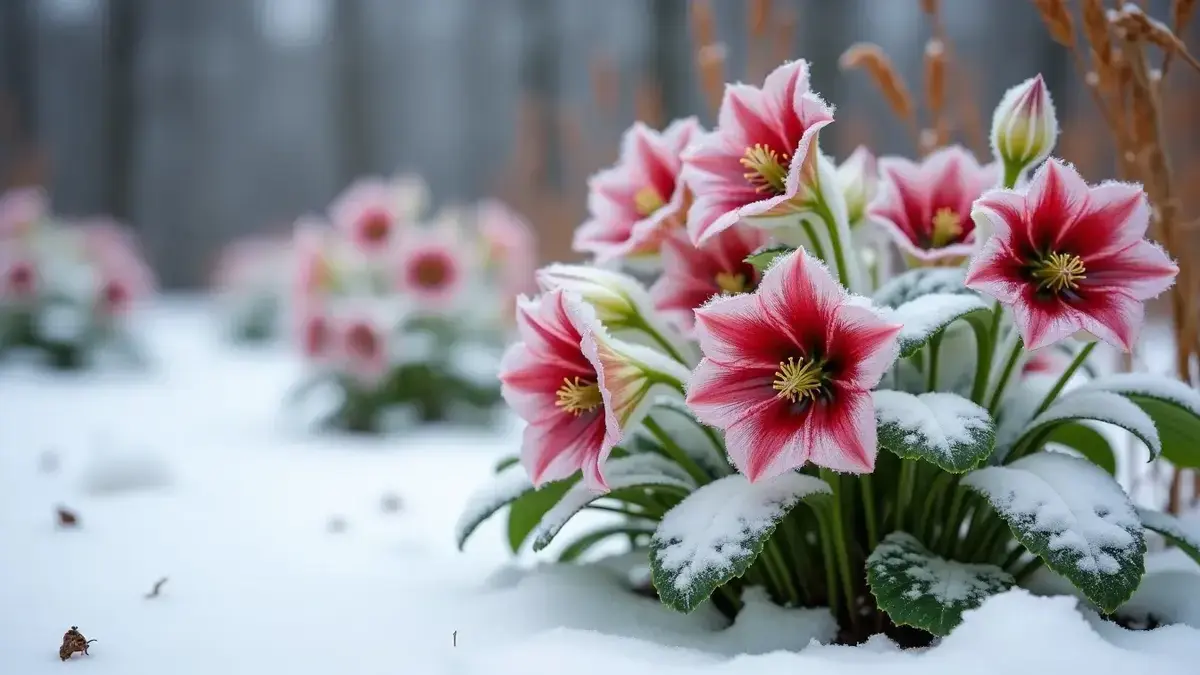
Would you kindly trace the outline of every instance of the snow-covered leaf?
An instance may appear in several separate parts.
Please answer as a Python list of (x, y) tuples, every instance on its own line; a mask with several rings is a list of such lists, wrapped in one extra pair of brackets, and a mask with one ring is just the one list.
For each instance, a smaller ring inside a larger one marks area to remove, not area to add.
[(580, 536), (563, 548), (558, 558), (559, 563), (573, 562), (593, 547), (608, 538), (614, 536), (623, 534), (629, 536), (649, 536), (653, 534), (652, 523), (642, 526), (629, 523), (623, 523), (596, 529)]
[(936, 392), (917, 395), (897, 391), (885, 390), (873, 392), (879, 444), (903, 458), (924, 460), (952, 473), (963, 473), (979, 465), (989, 456), (994, 447), (995, 427), (987, 410), (975, 403), (956, 394)]
[(961, 294), (978, 295), (964, 285), (965, 275), (965, 268), (918, 268), (904, 273), (892, 279), (875, 292), (873, 299), (876, 304), (888, 307), (895, 308), (922, 296), (935, 293), (942, 294)]
[(962, 563), (941, 558), (928, 551), (916, 538), (905, 532), (895, 532), (886, 536), (867, 559), (867, 575), (869, 586), (879, 606), (896, 624), (916, 627), (939, 636), (945, 636), (960, 623), (964, 611), (978, 607), (987, 597), (1011, 588), (1015, 583), (1013, 577), (994, 565)]
[(703, 486), (666, 514), (651, 541), (651, 564), (654, 584), (663, 602), (678, 611), (690, 612), (706, 600), (717, 587), (744, 573), (756, 558), (782, 518), (800, 501), (826, 497), (833, 492), (822, 480), (797, 472), (790, 472), (774, 478), (751, 483), (742, 474), (734, 474)]
[(1200, 392), (1179, 381), (1164, 377), (1139, 373), (1121, 373), (1104, 376), (1079, 387), (1073, 394), (1098, 391), (1118, 394), (1128, 399), (1140, 408), (1153, 422), (1161, 442), (1161, 455), (1179, 467), (1200, 468), (1200, 411)]
[(557, 504), (571, 487), (578, 482), (580, 477), (578, 473), (568, 479), (547, 484), (536, 490), (526, 492), (511, 503), (507, 520), (507, 536), (510, 549), (514, 554), (519, 552), (522, 546), (547, 512)]
[(695, 486), (694, 480), (675, 463), (657, 455), (640, 454), (608, 461), (605, 467), (605, 477), (610, 489), (608, 494), (593, 491), (582, 482), (574, 484), (553, 507), (546, 512), (532, 534), (534, 552), (545, 548), (572, 517), (594, 500), (606, 498), (620, 499), (620, 491), (652, 489), (658, 487), (674, 488), (678, 492), (690, 492)]
[(1176, 517), (1166, 513), (1137, 507), (1137, 513), (1143, 525), (1148, 529), (1158, 533), (1183, 551), (1195, 561), (1200, 564), (1200, 524), (1196, 521), (1186, 522)]
[(1043, 441), (1062, 423), (1078, 420), (1089, 420), (1111, 424), (1129, 431), (1149, 448), (1152, 459), (1161, 453), (1161, 443), (1153, 420), (1135, 404), (1118, 394), (1097, 390), (1075, 390), (1058, 399), (1045, 411), (1032, 420), (1026, 427), (1017, 443), (1019, 445), (1027, 439)]
[(1073, 450), (1102, 468), (1111, 475), (1116, 475), (1116, 459), (1114, 451), (1106, 438), (1097, 430), (1081, 422), (1069, 422), (1056, 426), (1046, 439), (1046, 443), (1056, 443)]
[(761, 248), (747, 256), (743, 261), (754, 267), (760, 274), (764, 273), (777, 258), (793, 251), (794, 247), (779, 245), (770, 245)]
[(517, 463), (498, 471), (490, 481), (472, 493), (462, 511), (455, 527), (457, 547), (461, 550), (470, 536), (480, 524), (504, 506), (516, 500), (526, 493), (534, 491), (534, 487), (524, 468)]
[(917, 352), (940, 332), (956, 320), (965, 319), (982, 322), (982, 327), (986, 329), (990, 309), (984, 299), (974, 294), (932, 293), (915, 298), (901, 305), (890, 312), (889, 318), (903, 325), (898, 337), (901, 357), (907, 357)]
[(968, 474), (961, 483), (985, 496), (1024, 546), (1044, 560), (1049, 568), (1067, 578), (1090, 600), (1109, 614), (1132, 595), (1144, 572), (1145, 545), (1142, 524), (1130, 500), (1114, 478), (1087, 460), (1056, 452), (1040, 452), (1022, 458), (1007, 466), (986, 467)]

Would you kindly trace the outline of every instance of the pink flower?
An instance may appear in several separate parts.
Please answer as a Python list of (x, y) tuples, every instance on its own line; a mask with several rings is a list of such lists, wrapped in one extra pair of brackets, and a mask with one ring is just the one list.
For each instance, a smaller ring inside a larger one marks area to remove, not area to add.
[(536, 240), (532, 229), (526, 220), (503, 203), (496, 200), (486, 200), (478, 206), (478, 227), (485, 246), (485, 264), (497, 274), (506, 294), (515, 295), (535, 290), (534, 277), (536, 265)]
[(299, 301), (305, 302), (327, 293), (333, 289), (335, 278), (331, 257), (331, 249), (334, 244), (332, 235), (333, 231), (322, 222), (312, 217), (304, 217), (297, 222), (294, 243), (294, 252), (296, 269), (295, 278), (295, 293)]
[(20, 256), (4, 263), (0, 270), (0, 298), (21, 301), (33, 298), (37, 291), (37, 272), (33, 261)]
[(329, 318), (325, 314), (309, 310), (299, 323), (300, 339), (302, 353), (307, 359), (318, 362), (327, 361), (333, 353), (335, 336)]
[(656, 254), (664, 237), (682, 225), (687, 206), (687, 192), (680, 178), (682, 152), (703, 129), (694, 117), (674, 121), (660, 133), (637, 121), (626, 131), (622, 141), (619, 160), (615, 166), (597, 174), (589, 181), (589, 220), (580, 227), (574, 239), (574, 250), (595, 254), (597, 262), (604, 263), (617, 259)]
[(698, 248), (681, 237), (674, 237), (663, 244), (663, 271), (650, 290), (656, 308), (684, 331), (690, 332), (695, 325), (694, 311), (715, 295), (753, 292), (759, 283), (759, 273), (744, 259), (763, 245), (767, 238), (762, 230), (742, 225), (723, 231)]
[(456, 232), (445, 224), (411, 230), (403, 245), (399, 265), (397, 284), (400, 290), (408, 295), (422, 308), (437, 309), (445, 308), (447, 303), (457, 299), (465, 286), (467, 272), (462, 250), (463, 245)]
[(354, 183), (335, 199), (330, 208), (330, 217), (335, 226), (343, 232), (358, 249), (365, 253), (374, 254), (387, 250), (396, 239), (403, 215), (393, 186), (377, 178), (367, 178)]
[(807, 210), (816, 187), (817, 137), (819, 130), (833, 121), (832, 109), (809, 90), (808, 65), (802, 60), (781, 65), (767, 77), (762, 88), (739, 84), (728, 85), (720, 108), (718, 126), (714, 132), (700, 135), (696, 142), (683, 156), (685, 181), (696, 197), (687, 215), (687, 231), (693, 242), (700, 244), (745, 218), (785, 216)]
[(802, 249), (782, 257), (767, 271), (756, 293), (717, 298), (696, 311), (698, 336), (704, 356), (689, 384), (687, 402), (701, 421), (724, 430), (728, 451), (736, 467), (752, 481), (779, 475), (810, 462), (836, 471), (873, 472), (876, 450), (876, 427), (871, 392), (898, 354), (896, 335), (902, 326), (887, 322), (840, 287), (822, 264)]
[(27, 234), (35, 224), (48, 214), (48, 205), (45, 193), (40, 187), (26, 187), (13, 189), (0, 195), (0, 240), (11, 238), (20, 238)]
[(974, 251), (974, 225), (970, 217), (971, 204), (987, 189), (996, 185), (999, 177), (997, 165), (980, 166), (970, 152), (958, 145), (936, 150), (918, 164), (902, 157), (886, 157), (879, 160), (882, 188), (868, 209), (869, 216), (885, 228), (902, 251), (916, 265), (958, 265)]
[(135, 301), (149, 294), (154, 288), (154, 275), (138, 252), (136, 241), (128, 229), (107, 218), (96, 218), (81, 223), (78, 227), (83, 239), (84, 248), (89, 258), (96, 264), (100, 277), (100, 284), (97, 300), (97, 308), (104, 316), (114, 316), (127, 313)]
[(502, 358), (500, 377), (504, 399), (528, 424), (524, 433), (521, 461), (536, 485), (566, 478), (581, 469), (584, 483), (594, 490), (607, 490), (602, 468), (613, 447), (621, 441), (625, 429), (639, 422), (661, 388), (678, 393), (688, 371), (657, 352), (611, 338), (604, 332), (591, 307), (573, 294), (555, 289), (534, 300), (523, 297), (518, 301), (517, 322), (521, 341), (511, 346)]
[(389, 346), (388, 335), (380, 328), (378, 320), (365, 314), (346, 318), (340, 322), (339, 339), (339, 352), (348, 373), (363, 385), (375, 386), (382, 380), (388, 371)]
[(994, 233), (969, 265), (966, 284), (1010, 307), (1027, 349), (1036, 350), (1082, 330), (1128, 352), (1133, 346), (1144, 315), (1143, 302), (1170, 288), (1179, 269), (1160, 248), (1145, 239), (1151, 211), (1140, 186), (1111, 182), (1090, 188), (1073, 167), (1053, 158), (1036, 170), (1026, 191), (994, 190), (977, 200), (972, 215), (978, 227)]

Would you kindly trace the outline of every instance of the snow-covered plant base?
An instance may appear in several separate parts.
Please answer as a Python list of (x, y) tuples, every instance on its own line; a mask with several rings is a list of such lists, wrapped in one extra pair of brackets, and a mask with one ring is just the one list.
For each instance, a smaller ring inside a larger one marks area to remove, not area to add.
[(140, 363), (141, 354), (128, 331), (127, 316), (136, 303), (151, 290), (153, 276), (139, 255), (131, 234), (111, 221), (101, 218), (69, 223), (51, 217), (45, 195), (38, 188), (22, 188), (0, 195), (0, 357), (25, 351), (54, 369), (74, 370), (89, 367), (97, 356), (114, 356), (127, 363)]
[[(1172, 626), (1135, 632), (1103, 620), (1072, 597), (1042, 598), (1018, 589), (989, 598), (937, 645), (914, 654), (879, 636), (855, 648), (833, 645), (834, 622), (822, 609), (783, 609), (753, 591), (733, 624), (708, 604), (685, 616), (631, 590), (647, 576), (625, 572), (648, 558), (623, 556), (580, 565), (535, 564), (528, 556), (509, 565), (502, 521), (486, 522), (462, 555), (448, 534), (459, 506), (521, 432), (511, 424), (489, 434), (429, 428), (404, 439), (314, 437), (277, 428), (276, 402), (295, 376), (293, 360), (284, 349), (228, 350), (213, 339), (208, 308), (151, 308), (139, 317), (148, 348), (163, 356), (161, 371), (144, 380), (106, 371), (68, 380), (6, 368), (0, 383), (0, 530), (4, 542), (0, 588), (0, 673), (54, 675), (79, 670), (98, 675), (210, 675), (214, 673), (285, 673), (289, 675), (551, 675), (566, 670), (583, 675), (762, 675), (791, 672), (830, 675), (1010, 675), (1015, 672), (1085, 672), (1091, 675), (1191, 675), (1200, 656), (1200, 577), (1179, 551), (1147, 556), (1148, 575), (1128, 607), (1173, 602)], [(57, 652), (63, 632), (72, 624), (95, 640), (89, 654), (60, 663)], [(575, 518), (548, 552), (557, 554), (575, 533), (619, 522), (617, 515), (589, 512)], [(53, 517), (60, 505), (78, 514), (78, 528), (59, 529)], [(401, 497), (401, 510), (384, 513), (379, 500), (387, 493)], [(616, 542), (591, 552), (590, 562), (620, 549)], [(65, 410), (72, 410), (72, 424), (48, 424)], [(328, 531), (334, 516), (346, 523), (343, 532)], [(55, 470), (47, 471), (44, 453), (56, 454)], [(166, 576), (157, 598), (144, 598)], [(169, 480), (134, 480), (152, 474)]]
[[(899, 157), (868, 161), (862, 149), (839, 170), (819, 149), (818, 132), (833, 121), (833, 110), (809, 89), (807, 63), (783, 63), (759, 86), (727, 87), (717, 127), (706, 133), (685, 119), (659, 133), (637, 124), (627, 132), (618, 164), (592, 178), (591, 219), (580, 228), (576, 248), (596, 255), (596, 265), (551, 265), (537, 274), (543, 294), (520, 301), (517, 310), (519, 337), (500, 366), (504, 398), (528, 424), (520, 450), (470, 502), (457, 528), (460, 546), (480, 523), (506, 506), (510, 546), (546, 548), (574, 513), (617, 512), (622, 522), (572, 535), (559, 559), (570, 562), (600, 543), (620, 542), (647, 561), (653, 591), (663, 603), (686, 614), (710, 606), (738, 618), (757, 588), (782, 607), (825, 608), (837, 619), (839, 641), (855, 644), (882, 632), (905, 646), (923, 646), (954, 631), (968, 613), (1048, 568), (1100, 613), (1119, 618), (1145, 577), (1148, 532), (1159, 532), (1200, 562), (1193, 532), (1165, 514), (1137, 509), (1115, 478), (1115, 453), (1096, 423), (1128, 432), (1153, 459), (1163, 455), (1179, 466), (1200, 466), (1200, 394), (1175, 380), (1139, 375), (1106, 375), (1089, 359), (1099, 341), (1128, 352), (1138, 337), (1146, 302), (1171, 286), (1179, 268), (1146, 236), (1152, 211), (1140, 186), (1110, 182), (1089, 186), (1073, 167), (1051, 156), (1058, 127), (1044, 82), (1037, 76), (1014, 88), (996, 111), (995, 163), (983, 165), (963, 147), (942, 147), (916, 162)], [(909, 267), (894, 275), (881, 265), (872, 229), (891, 238)], [(650, 289), (613, 267), (623, 265), (656, 276)]]
[(329, 209), (333, 227), (309, 216), (297, 224), (295, 286), (292, 314), (298, 340), (312, 372), (293, 393), (292, 400), (306, 404), (320, 425), (359, 432), (380, 432), (399, 426), (439, 421), (488, 422), (500, 398), (495, 372), (500, 347), (511, 327), (507, 314), (517, 294), (532, 284), (532, 234), (525, 222), (499, 204), (485, 203), (469, 210), (445, 210), (426, 222), (423, 218), (425, 187), (419, 180), (404, 176), (391, 180), (365, 179), (348, 188)]

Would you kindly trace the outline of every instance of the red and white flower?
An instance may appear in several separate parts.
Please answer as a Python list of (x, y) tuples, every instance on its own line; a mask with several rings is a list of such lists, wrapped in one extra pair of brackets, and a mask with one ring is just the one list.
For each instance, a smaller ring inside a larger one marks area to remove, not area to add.
[(517, 320), (521, 341), (511, 346), (502, 358), (500, 377), (504, 400), (529, 424), (524, 432), (521, 461), (536, 485), (565, 478), (581, 470), (584, 484), (597, 491), (608, 490), (602, 468), (613, 447), (622, 440), (625, 430), (642, 420), (651, 402), (662, 392), (679, 391), (688, 374), (685, 369), (656, 352), (609, 337), (590, 306), (571, 293), (555, 289), (535, 299), (519, 298)]
[(532, 229), (527, 221), (503, 203), (495, 200), (486, 200), (479, 205), (477, 214), (479, 232), (484, 244), (484, 263), (497, 275), (506, 295), (516, 295), (534, 290), (534, 277), (536, 265), (536, 240)]
[(736, 467), (752, 481), (773, 477), (811, 462), (837, 471), (861, 473), (873, 471), (876, 454), (876, 426), (871, 392), (898, 354), (896, 335), (902, 326), (885, 321), (859, 298), (848, 294), (819, 261), (801, 249), (776, 260), (755, 293), (717, 298), (697, 311), (697, 332), (704, 357), (688, 385), (687, 402), (701, 421), (724, 430), (728, 452)]
[(99, 277), (97, 304), (99, 311), (106, 316), (114, 316), (126, 313), (135, 301), (149, 294), (154, 286), (153, 274), (138, 252), (135, 241), (129, 231), (111, 220), (102, 218), (87, 221), (79, 225), (86, 254), (96, 267)]
[(397, 285), (416, 305), (424, 309), (445, 309), (447, 304), (459, 298), (466, 282), (467, 264), (464, 258), (463, 243), (455, 230), (447, 224), (439, 224), (430, 227), (416, 228), (410, 231), (403, 245), (398, 268)]
[(600, 264), (623, 258), (650, 256), (658, 253), (663, 239), (682, 226), (687, 207), (688, 192), (680, 178), (682, 167), (680, 155), (703, 130), (694, 116), (673, 122), (661, 133), (637, 121), (623, 135), (619, 159), (616, 165), (593, 176), (589, 181), (589, 219), (577, 230), (574, 240), (574, 250), (593, 254)]
[(15, 238), (23, 238), (48, 212), (48, 203), (44, 190), (36, 187), (25, 187), (10, 190), (0, 195), (0, 240)]
[(325, 313), (309, 307), (300, 318), (298, 324), (300, 347), (305, 358), (313, 362), (320, 363), (329, 361), (334, 356), (336, 345), (336, 336), (329, 316)]
[(809, 89), (808, 64), (804, 60), (782, 64), (767, 77), (762, 88), (739, 84), (727, 85), (719, 113), (718, 126), (713, 132), (700, 135), (694, 145), (683, 154), (684, 180), (695, 196), (687, 215), (687, 232), (694, 243), (701, 244), (744, 219), (772, 218), (791, 215), (808, 210), (818, 188), (817, 170), (819, 130), (833, 121), (832, 109)]
[(345, 233), (360, 251), (369, 254), (376, 254), (389, 249), (397, 238), (405, 214), (401, 213), (394, 186), (378, 178), (366, 178), (353, 184), (334, 200), (329, 209), (331, 219), (335, 226)]
[(1008, 306), (1027, 349), (1039, 349), (1082, 330), (1125, 351), (1131, 350), (1144, 317), (1144, 302), (1170, 288), (1179, 269), (1159, 246), (1145, 239), (1151, 210), (1140, 186), (1111, 182), (1090, 187), (1072, 166), (1053, 158), (1036, 170), (1026, 191), (993, 190), (978, 200), (972, 212), (977, 228), (992, 234), (970, 265), (965, 284)]
[(881, 189), (868, 209), (868, 215), (888, 231), (897, 245), (914, 265), (958, 265), (974, 251), (974, 225), (970, 216), (972, 202), (986, 190), (998, 185), (999, 171), (997, 164), (981, 166), (969, 151), (959, 146), (951, 146), (935, 151), (919, 163), (900, 157), (884, 157), (879, 160)]
[(365, 386), (376, 386), (388, 372), (389, 364), (390, 336), (377, 317), (367, 313), (359, 313), (343, 317), (338, 322), (338, 356), (349, 374)]
[(1058, 136), (1058, 124), (1052, 99), (1040, 74), (1008, 90), (994, 112), (990, 138), (993, 153), (1003, 163), (1013, 179), (1026, 168), (1036, 165), (1047, 158), (1054, 146)]
[(37, 269), (32, 259), (24, 256), (13, 255), (6, 260), (0, 258), (0, 300), (11, 300), (20, 302), (30, 300), (36, 295), (38, 286)]
[(755, 291), (761, 276), (745, 259), (767, 242), (766, 234), (761, 230), (743, 225), (739, 225), (720, 233), (698, 248), (688, 241), (677, 237), (664, 242), (662, 257), (663, 272), (650, 289), (655, 307), (686, 333), (691, 333), (695, 324), (694, 311), (715, 295), (744, 293)]

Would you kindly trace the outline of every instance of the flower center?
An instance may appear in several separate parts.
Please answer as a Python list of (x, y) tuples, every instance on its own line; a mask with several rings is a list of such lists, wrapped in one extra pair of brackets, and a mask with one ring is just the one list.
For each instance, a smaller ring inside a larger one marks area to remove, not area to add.
[(731, 294), (737, 294), (744, 293), (747, 289), (747, 276), (741, 273), (725, 272), (720, 272), (715, 277), (715, 281), (717, 285), (723, 292)]
[(1032, 275), (1034, 279), (1038, 281), (1038, 290), (1048, 290), (1054, 293), (1061, 293), (1067, 290), (1077, 290), (1080, 281), (1086, 278), (1086, 269), (1083, 261), (1078, 255), (1062, 253), (1051, 253), (1033, 270)]
[(353, 326), (347, 336), (347, 347), (354, 354), (358, 356), (368, 358), (374, 355), (378, 348), (378, 342), (375, 333), (371, 327), (363, 324)]
[(634, 196), (634, 204), (636, 212), (643, 217), (648, 217), (663, 207), (665, 203), (657, 190), (651, 186), (646, 186), (639, 190)]
[(440, 288), (446, 281), (449, 276), (449, 271), (445, 261), (438, 256), (424, 256), (415, 263), (412, 274), (418, 286), (431, 289)]
[(573, 378), (564, 378), (562, 386), (556, 392), (556, 405), (571, 414), (578, 415), (584, 412), (589, 412), (602, 405), (602, 397), (597, 383), (581, 380), (578, 376)]
[(794, 403), (802, 399), (807, 398), (815, 400), (822, 387), (824, 375), (822, 368), (818, 362), (802, 358), (789, 357), (786, 362), (780, 362), (772, 387), (779, 392), (778, 396), (785, 398)]
[(390, 230), (391, 220), (387, 213), (380, 211), (374, 211), (366, 215), (362, 223), (362, 231), (364, 239), (370, 242), (375, 243), (383, 241), (387, 236)]
[(963, 230), (960, 216), (952, 208), (944, 207), (937, 210), (932, 220), (931, 244), (933, 248), (942, 248), (955, 241), (962, 235)]
[(781, 154), (761, 143), (747, 148), (739, 163), (747, 170), (743, 175), (745, 179), (760, 192), (775, 194), (782, 194), (785, 190), (785, 182), (787, 175), (786, 163), (791, 159), (788, 154)]

